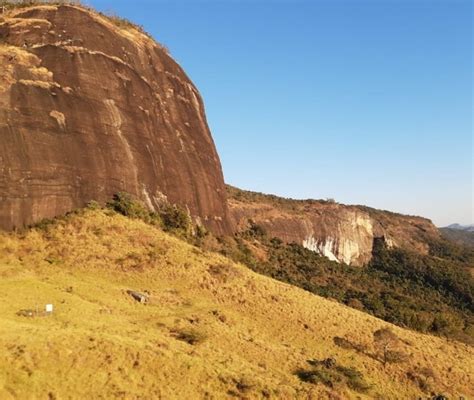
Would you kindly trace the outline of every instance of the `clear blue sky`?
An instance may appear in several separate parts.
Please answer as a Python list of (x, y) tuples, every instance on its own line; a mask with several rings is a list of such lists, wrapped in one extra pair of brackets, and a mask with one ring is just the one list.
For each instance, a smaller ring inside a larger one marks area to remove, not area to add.
[(103, 11), (112, 11), (141, 25), (160, 42), (166, 45), (200, 90), (206, 104), (207, 116), (222, 162), (226, 181), (238, 187), (296, 198), (334, 198), (339, 202), (364, 205), (432, 218), (438, 226), (454, 222), (473, 223), (472, 60), (472, 5), (470, 0), (430, 0), (212, 1), (144, 1), (90, 0), (89, 4)]

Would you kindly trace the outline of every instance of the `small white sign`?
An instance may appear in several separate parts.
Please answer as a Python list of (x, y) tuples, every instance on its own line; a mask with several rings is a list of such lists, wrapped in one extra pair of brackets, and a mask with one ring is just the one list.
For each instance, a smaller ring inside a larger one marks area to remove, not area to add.
[(53, 304), (46, 304), (45, 309), (46, 312), (48, 313), (52, 313), (53, 311)]

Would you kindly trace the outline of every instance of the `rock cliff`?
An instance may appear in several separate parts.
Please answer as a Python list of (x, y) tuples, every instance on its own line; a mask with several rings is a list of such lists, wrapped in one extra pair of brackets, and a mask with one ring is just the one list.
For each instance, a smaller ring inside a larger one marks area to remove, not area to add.
[(9, 229), (61, 214), (84, 205), (91, 200), (106, 201), (116, 192), (125, 191), (138, 197), (154, 210), (164, 199), (188, 208), (191, 215), (219, 234), (231, 232), (227, 209), (226, 196), (220, 162), (205, 117), (203, 102), (197, 90), (178, 64), (170, 57), (166, 50), (141, 31), (122, 20), (110, 19), (82, 7), (42, 5), (8, 11), (0, 17), (0, 228)]
[(228, 188), (231, 197), (228, 202), (220, 162), (206, 121), (203, 102), (195, 86), (165, 49), (140, 30), (124, 20), (106, 17), (83, 7), (68, 5), (41, 5), (10, 10), (0, 16), (0, 220), (0, 228), (11, 229), (63, 214), (92, 200), (104, 202), (120, 191), (132, 193), (154, 210), (165, 200), (186, 207), (192, 216), (217, 234), (231, 234), (236, 227), (244, 230), (251, 218), (271, 234), (289, 242), (297, 242), (334, 260), (355, 265), (362, 265), (370, 260), (374, 238), (383, 237), (389, 246), (398, 246), (427, 253), (430, 241), (439, 237), (438, 231), (428, 220), (379, 211), (359, 206), (345, 206), (333, 202), (289, 200)]
[(229, 206), (232, 217), (239, 230), (246, 230), (250, 220), (263, 227), (270, 236), (278, 237), (286, 242), (296, 242), (335, 261), (358, 266), (366, 264), (371, 258), (374, 239), (383, 238), (389, 247), (399, 247), (425, 254), (429, 252), (429, 242), (438, 240), (440, 236), (439, 231), (429, 220), (419, 217), (408, 216), (361, 206), (347, 206), (330, 201), (314, 200), (293, 200), (241, 190), (228, 186)]

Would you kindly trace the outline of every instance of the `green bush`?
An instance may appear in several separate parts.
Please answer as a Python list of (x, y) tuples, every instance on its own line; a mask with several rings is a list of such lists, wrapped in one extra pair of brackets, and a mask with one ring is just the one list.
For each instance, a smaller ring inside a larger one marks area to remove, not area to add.
[(126, 192), (121, 192), (114, 195), (112, 200), (107, 203), (107, 207), (122, 215), (132, 218), (139, 219), (145, 222), (156, 226), (160, 226), (164, 231), (174, 234), (194, 244), (199, 244), (199, 239), (203, 238), (208, 234), (204, 227), (198, 225), (194, 225), (188, 212), (178, 206), (165, 203), (161, 204), (160, 208), (155, 212), (150, 210), (142, 203)]
[(451, 312), (444, 312), (437, 314), (434, 318), (432, 325), (432, 330), (437, 333), (445, 335), (449, 335), (461, 331), (464, 327), (464, 323), (462, 319), (457, 315)]
[(353, 390), (361, 393), (365, 393), (369, 391), (371, 387), (366, 381), (362, 373), (353, 367), (347, 367), (337, 364), (333, 358), (328, 358), (322, 361), (314, 360), (309, 360), (308, 362), (312, 367), (309, 369), (298, 369), (295, 373), (302, 381), (314, 384), (321, 384), (333, 388), (346, 386)]
[(190, 217), (188, 213), (184, 210), (175, 205), (171, 205), (165, 204), (160, 207), (159, 214), (161, 218), (164, 231), (180, 231), (183, 233), (189, 234), (192, 228), (192, 222)]
[(333, 388), (340, 385), (344, 382), (343, 377), (337, 371), (333, 370), (315, 369), (317, 370), (298, 370), (296, 373), (297, 375), (302, 381), (310, 383), (315, 384), (321, 383), (329, 387)]
[(36, 223), (31, 225), (30, 228), (39, 229), (37, 230), (45, 231), (49, 229), (55, 222), (55, 221), (56, 220), (52, 219), (45, 218)]
[(140, 202), (132, 197), (130, 194), (123, 192), (119, 192), (113, 196), (113, 199), (106, 205), (118, 213), (131, 218), (141, 219), (147, 222), (151, 221), (152, 217), (152, 213)]
[(101, 205), (96, 201), (94, 200), (92, 200), (87, 203), (86, 208), (90, 210), (96, 210), (101, 209)]
[(252, 220), (249, 220), (249, 227), (242, 235), (248, 238), (263, 238), (266, 236), (266, 232), (264, 228), (261, 226), (257, 224)]
[(345, 376), (348, 387), (358, 392), (364, 393), (370, 390), (371, 386), (366, 382), (364, 377), (362, 373), (353, 367), (349, 367), (337, 366), (336, 368), (338, 372)]

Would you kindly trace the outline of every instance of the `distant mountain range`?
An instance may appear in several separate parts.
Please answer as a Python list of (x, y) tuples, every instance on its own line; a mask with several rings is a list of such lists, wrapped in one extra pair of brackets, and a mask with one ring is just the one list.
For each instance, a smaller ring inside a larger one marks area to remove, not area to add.
[(444, 227), (447, 229), (462, 230), (460, 231), (474, 232), (474, 226), (473, 224), (469, 225), (463, 225), (456, 223)]

